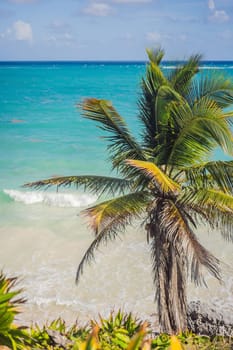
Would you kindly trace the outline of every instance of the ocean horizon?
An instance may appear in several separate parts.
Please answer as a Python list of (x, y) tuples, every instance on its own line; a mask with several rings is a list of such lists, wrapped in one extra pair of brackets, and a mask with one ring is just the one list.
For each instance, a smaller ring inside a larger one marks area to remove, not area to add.
[[(24, 183), (61, 175), (108, 175), (112, 173), (101, 130), (92, 122), (83, 118), (77, 104), (88, 96), (110, 100), (118, 111), (123, 116), (134, 135), (140, 138), (140, 124), (137, 118), (137, 100), (140, 94), (140, 82), (145, 72), (145, 61), (1, 61), (0, 66), (0, 82), (2, 91), (0, 97), (0, 242), (1, 248), (0, 269), (12, 276), (19, 276), (27, 302), (24, 313), (19, 318), (20, 322), (43, 322), (60, 316), (71, 322), (77, 318), (84, 322), (90, 317), (96, 317), (99, 313), (105, 315), (113, 309), (123, 308), (143, 318), (156, 319), (150, 257), (145, 234), (138, 222), (128, 229), (124, 237), (107, 247), (103, 246), (97, 254), (94, 262), (86, 268), (78, 286), (75, 285), (76, 269), (81, 258), (93, 237), (87, 223), (79, 212), (96, 201), (98, 197), (74, 188), (44, 191), (27, 190), (22, 187)], [(233, 309), (233, 263), (232, 244), (223, 240), (218, 233), (209, 231), (207, 227), (200, 227), (198, 237), (222, 262), (224, 283), (221, 285), (207, 274), (208, 289), (189, 284), (188, 301), (199, 300), (222, 312), (226, 318), (232, 321)], [(201, 63), (200, 74), (213, 74), (217, 71), (233, 79), (233, 61), (222, 61), (206, 60)], [(180, 61), (164, 61), (163, 68), (168, 71), (174, 69)], [(218, 150), (212, 155), (212, 159), (233, 159)]]
[[(137, 65), (145, 67), (148, 62), (147, 60), (1, 60), (0, 65), (4, 66), (11, 65), (27, 66), (32, 65), (81, 65), (86, 65), (90, 66), (94, 65), (105, 65), (109, 66), (114, 65), (128, 65), (132, 66)], [(200, 65), (200, 69), (213, 69), (220, 70), (224, 69), (228, 71), (233, 69), (233, 60), (201, 60)], [(161, 66), (165, 69), (174, 69), (178, 65), (183, 64), (186, 60), (163, 60)]]

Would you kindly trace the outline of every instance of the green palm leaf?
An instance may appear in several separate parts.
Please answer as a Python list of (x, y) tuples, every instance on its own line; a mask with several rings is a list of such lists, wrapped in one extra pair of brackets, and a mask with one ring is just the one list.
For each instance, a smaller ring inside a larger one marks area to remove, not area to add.
[(204, 160), (210, 153), (214, 147), (219, 146), (226, 150), (228, 153), (232, 153), (233, 149), (232, 134), (225, 119), (222, 112), (213, 101), (205, 99), (203, 100), (193, 109), (186, 103), (179, 105), (174, 105), (173, 108), (172, 115), (174, 122), (174, 132), (176, 135), (169, 156), (167, 160), (167, 164), (172, 164), (178, 166), (182, 166), (196, 163), (198, 161)]
[(214, 141), (215, 140), (216, 144), (222, 148), (225, 152), (229, 154), (233, 154), (233, 135), (230, 129), (226, 117), (225, 119), (225, 114), (222, 110), (217, 104), (216, 101), (212, 101), (211, 99), (206, 98), (202, 98), (193, 108), (193, 116), (203, 117), (202, 127), (205, 131), (205, 128)]
[(184, 170), (187, 180), (191, 186), (196, 186), (200, 188), (204, 188), (208, 186), (213, 186), (225, 192), (229, 192), (229, 193), (233, 194), (233, 161), (212, 161), (204, 163), (185, 168)]
[(193, 205), (191, 204), (198, 205), (203, 208), (214, 208), (219, 210), (222, 212), (228, 212), (233, 214), (233, 197), (231, 194), (218, 190), (207, 188), (195, 188), (188, 187), (190, 188), (187, 188), (179, 195), (178, 199), (182, 202), (191, 206)]
[(233, 197), (231, 194), (207, 188), (198, 189), (195, 187), (192, 187), (187, 188), (179, 195), (178, 200), (181, 204), (187, 206), (190, 212), (196, 213), (198, 219), (204, 223), (208, 223), (211, 228), (219, 230), (219, 231), (225, 239), (229, 241), (233, 241)]
[[(162, 71), (156, 62), (156, 58), (154, 63), (153, 60), (147, 67), (146, 75), (145, 79), (142, 79), (141, 87), (142, 89), (142, 95), (139, 101), (139, 107), (140, 111), (139, 118), (142, 123), (144, 130), (143, 132), (144, 146), (145, 147), (153, 149), (157, 146), (157, 142), (155, 137), (158, 132), (159, 124), (157, 120), (159, 116), (157, 112), (158, 112), (158, 105), (164, 103), (163, 98), (158, 99), (159, 94), (158, 93), (161, 88), (161, 95), (167, 96), (165, 88), (170, 86), (167, 80)], [(138, 156), (137, 159), (141, 159)], [(170, 89), (169, 92), (170, 95)]]
[(111, 154), (112, 164), (113, 162), (113, 168), (125, 167), (122, 163), (122, 158), (126, 153), (125, 159), (129, 157), (134, 158), (144, 159), (144, 155), (141, 148), (134, 138), (130, 133), (124, 120), (117, 112), (109, 101), (103, 100), (92, 99), (85, 99), (81, 105), (80, 105), (83, 111), (83, 115), (87, 118), (95, 121), (99, 123), (99, 128), (107, 132), (108, 136), (105, 137), (109, 143), (108, 148)]
[(201, 58), (201, 55), (193, 55), (182, 65), (173, 70), (170, 76), (169, 75), (169, 80), (174, 89), (177, 91), (183, 96), (185, 95), (189, 87), (192, 82), (192, 78), (196, 75), (199, 70), (199, 66)]
[(159, 66), (152, 63), (148, 69), (146, 78), (142, 82), (142, 95), (139, 101), (139, 108), (140, 112), (139, 117), (143, 127), (142, 137), (144, 142), (143, 147), (146, 148), (147, 152), (150, 157), (160, 156), (158, 162), (162, 164), (165, 158), (164, 153), (167, 146), (166, 141), (170, 139), (170, 106), (174, 103), (181, 103), (183, 100), (182, 96), (176, 91), (172, 87), (163, 74)]
[(155, 50), (148, 48), (146, 50), (148, 57), (151, 63), (152, 62), (158, 65), (159, 65), (164, 56), (165, 53), (163, 49), (161, 48), (159, 48)]
[(25, 184), (24, 187), (33, 188), (39, 188), (44, 187), (48, 188), (52, 186), (57, 186), (58, 189), (60, 186), (67, 187), (73, 185), (78, 188), (82, 186), (84, 190), (87, 190), (93, 193), (100, 194), (107, 194), (124, 193), (130, 190), (133, 184), (129, 180), (111, 177), (102, 176), (86, 175), (83, 176), (74, 176), (54, 177), (49, 179), (41, 180)]
[(232, 79), (227, 79), (222, 75), (216, 72), (211, 71), (211, 73), (207, 73), (203, 74), (198, 78), (193, 80), (191, 85), (187, 94), (187, 100), (189, 104), (193, 106), (201, 100), (207, 98), (213, 100), (221, 108), (225, 108), (233, 104), (233, 84)]

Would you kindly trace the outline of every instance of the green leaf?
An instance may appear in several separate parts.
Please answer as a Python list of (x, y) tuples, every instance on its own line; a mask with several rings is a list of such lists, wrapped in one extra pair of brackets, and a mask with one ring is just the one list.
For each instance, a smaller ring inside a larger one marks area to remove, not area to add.
[(193, 55), (186, 62), (174, 69), (169, 77), (169, 80), (175, 91), (177, 91), (183, 96), (185, 95), (188, 89), (192, 83), (192, 79), (199, 71), (199, 66), (201, 58), (201, 55)]
[(133, 158), (144, 158), (143, 152), (140, 146), (135, 139), (130, 133), (126, 124), (124, 120), (117, 112), (112, 105), (110, 101), (104, 100), (100, 100), (91, 98), (83, 101), (81, 105), (83, 112), (84, 117), (95, 121), (99, 123), (101, 129), (108, 133), (106, 138), (109, 142), (108, 149), (111, 155), (111, 159), (113, 163), (113, 168), (124, 167), (124, 163), (121, 162), (123, 156), (126, 154), (125, 159), (129, 156)]
[(127, 180), (113, 177), (101, 176), (87, 175), (82, 176), (74, 176), (54, 177), (49, 179), (41, 180), (25, 184), (24, 187), (33, 188), (37, 188), (46, 187), (46, 189), (52, 186), (56, 186), (57, 188), (62, 187), (68, 187), (72, 185), (76, 186), (76, 188), (83, 188), (85, 192), (87, 190), (93, 193), (101, 195), (102, 194), (107, 194), (124, 193), (129, 191), (133, 183)]

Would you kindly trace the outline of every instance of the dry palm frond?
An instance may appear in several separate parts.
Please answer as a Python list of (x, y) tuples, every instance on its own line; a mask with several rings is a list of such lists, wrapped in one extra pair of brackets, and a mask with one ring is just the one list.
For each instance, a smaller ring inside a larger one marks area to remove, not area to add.
[(144, 191), (140, 192), (132, 193), (126, 195), (109, 200), (96, 205), (87, 209), (83, 211), (83, 214), (89, 217), (91, 223), (91, 227), (96, 234), (112, 221), (113, 219), (118, 218), (120, 223), (120, 219), (129, 216), (139, 217), (143, 210), (144, 211), (150, 200), (150, 196), (148, 192)]
[(138, 170), (143, 172), (149, 179), (156, 183), (161, 192), (166, 192), (164, 193), (171, 192), (176, 192), (180, 190), (180, 188), (179, 184), (174, 181), (170, 178), (156, 165), (154, 163), (137, 160), (127, 160), (126, 163), (133, 167), (137, 168)]

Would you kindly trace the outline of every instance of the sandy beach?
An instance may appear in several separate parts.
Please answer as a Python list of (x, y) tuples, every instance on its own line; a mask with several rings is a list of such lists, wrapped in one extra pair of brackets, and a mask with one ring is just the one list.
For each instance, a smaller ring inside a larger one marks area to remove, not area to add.
[[(145, 234), (138, 224), (128, 229), (126, 234), (114, 242), (102, 247), (96, 255), (96, 260), (86, 268), (78, 286), (75, 285), (75, 279), (76, 269), (83, 254), (93, 238), (85, 220), (76, 215), (77, 209), (55, 209), (50, 207), (44, 208), (40, 207), (44, 212), (44, 219), (49, 220), (49, 227), (43, 222), (39, 222), (34, 218), (34, 222), (25, 220), (24, 226), (13, 226), (0, 230), (1, 244), (5, 248), (1, 255), (3, 270), (10, 275), (16, 275), (20, 277), (20, 284), (24, 289), (24, 294), (28, 303), (23, 307), (24, 311), (18, 318), (19, 322), (29, 324), (33, 322), (41, 323), (51, 320), (60, 316), (70, 323), (77, 319), (84, 324), (88, 319), (98, 317), (99, 313), (106, 316), (113, 310), (123, 309), (156, 323), (156, 308), (154, 302), (154, 290), (152, 281), (150, 253)], [(233, 289), (231, 244), (223, 241), (217, 233), (207, 233), (204, 227), (200, 235), (201, 240), (224, 264), (224, 284), (221, 285), (211, 277), (207, 275), (208, 289), (197, 287), (189, 283), (188, 292), (189, 301), (199, 300), (209, 305), (213, 308), (223, 313), (225, 318), (232, 321), (233, 310), (232, 297)], [(35, 205), (34, 209), (38, 214), (39, 206)], [(24, 207), (25, 210), (30, 211), (30, 207)]]

